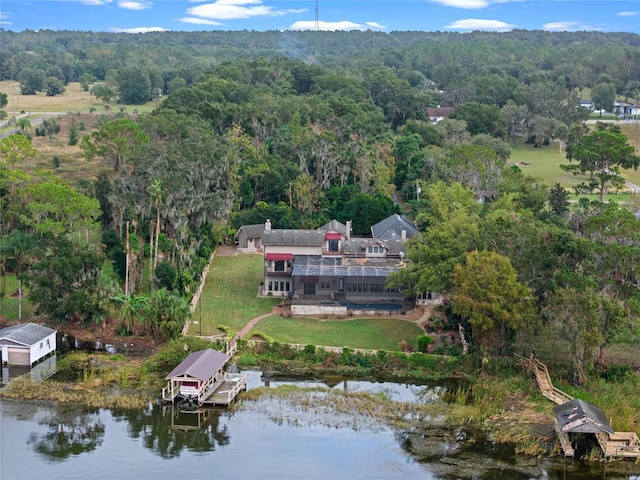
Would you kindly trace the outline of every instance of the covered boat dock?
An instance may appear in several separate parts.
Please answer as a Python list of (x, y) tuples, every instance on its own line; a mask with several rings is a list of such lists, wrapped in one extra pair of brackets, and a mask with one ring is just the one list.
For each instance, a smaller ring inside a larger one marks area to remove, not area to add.
[(224, 368), (231, 357), (227, 354), (211, 349), (206, 349), (191, 354), (168, 374), (165, 378), (168, 382), (167, 386), (162, 391), (162, 401), (176, 403), (193, 408), (204, 406), (225, 406), (231, 403), (241, 390), (246, 389), (246, 374), (240, 374), (228, 373)]

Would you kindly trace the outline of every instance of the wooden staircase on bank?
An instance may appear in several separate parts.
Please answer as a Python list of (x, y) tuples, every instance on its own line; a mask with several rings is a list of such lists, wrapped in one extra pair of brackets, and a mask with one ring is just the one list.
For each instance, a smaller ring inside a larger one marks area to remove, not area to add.
[(542, 394), (547, 398), (559, 405), (561, 405), (569, 401), (573, 400), (573, 397), (557, 388), (554, 387), (547, 368), (545, 364), (531, 356), (527, 358), (516, 354), (516, 358), (528, 368), (528, 370), (533, 372)]

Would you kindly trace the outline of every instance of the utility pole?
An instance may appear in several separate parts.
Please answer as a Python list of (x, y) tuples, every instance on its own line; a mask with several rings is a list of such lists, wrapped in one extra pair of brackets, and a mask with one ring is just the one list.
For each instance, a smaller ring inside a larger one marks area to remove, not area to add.
[(315, 27), (316, 31), (319, 31), (319, 9), (318, 0), (316, 0), (315, 11)]

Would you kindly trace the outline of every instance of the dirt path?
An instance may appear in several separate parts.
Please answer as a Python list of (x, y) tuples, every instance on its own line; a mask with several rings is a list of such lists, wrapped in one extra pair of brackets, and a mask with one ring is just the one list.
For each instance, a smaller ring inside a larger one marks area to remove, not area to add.
[(231, 342), (231, 343), (235, 343), (239, 339), (245, 338), (257, 323), (263, 319), (273, 315), (282, 315), (282, 307), (278, 306), (274, 306), (271, 312), (266, 314), (261, 315), (253, 318), (235, 335)]

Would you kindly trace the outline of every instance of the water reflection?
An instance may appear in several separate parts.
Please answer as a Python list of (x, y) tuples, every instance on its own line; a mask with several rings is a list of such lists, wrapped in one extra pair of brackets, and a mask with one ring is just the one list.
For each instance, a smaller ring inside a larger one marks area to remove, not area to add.
[(113, 418), (118, 422), (126, 422), (129, 436), (133, 439), (139, 439), (146, 448), (163, 458), (179, 457), (184, 451), (199, 452), (210, 452), (215, 450), (216, 446), (223, 446), (229, 443), (228, 426), (219, 424), (222, 415), (231, 415), (226, 411), (211, 409), (202, 409), (193, 413), (183, 413), (172, 406), (152, 406), (146, 410), (124, 410), (112, 411)]
[[(12, 480), (43, 478), (50, 480), (133, 478), (210, 478), (214, 471), (217, 478), (245, 480), (250, 479), (270, 480), (346, 478), (452, 480), (640, 480), (640, 466), (625, 461), (617, 464), (586, 464), (572, 459), (527, 457), (515, 454), (512, 447), (497, 444), (478, 431), (462, 428), (454, 429), (442, 422), (433, 421), (414, 431), (399, 431), (384, 425), (369, 429), (355, 429), (349, 424), (327, 422), (326, 412), (298, 412), (278, 398), (243, 402), (235, 413), (226, 409), (204, 409), (195, 413), (181, 413), (168, 406), (154, 405), (138, 410), (94, 410), (76, 406), (0, 401), (0, 478)], [(367, 391), (398, 400), (437, 403), (452, 388), (445, 386), (359, 382), (340, 379), (303, 381), (287, 378), (264, 378), (261, 372), (247, 372), (250, 388), (294, 383), (350, 391)], [(281, 421), (286, 414), (299, 422)]]
[(35, 452), (53, 461), (61, 461), (73, 456), (93, 451), (101, 445), (105, 435), (105, 426), (101, 420), (99, 411), (80, 410), (74, 407), (69, 408), (59, 407), (54, 411), (47, 412), (37, 420), (38, 424), (46, 426), (48, 431), (42, 433), (34, 432), (29, 437), (27, 444), (32, 445)]

